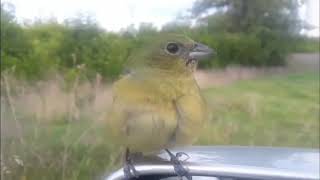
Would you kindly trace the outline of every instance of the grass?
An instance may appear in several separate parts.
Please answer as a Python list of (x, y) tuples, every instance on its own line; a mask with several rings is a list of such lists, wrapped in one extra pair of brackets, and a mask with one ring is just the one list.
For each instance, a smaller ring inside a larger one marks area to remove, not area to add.
[(319, 147), (319, 76), (316, 72), (307, 74), (293, 75), (282, 77), (277, 76), (263, 79), (259, 79), (247, 81), (240, 81), (229, 86), (209, 89), (204, 92), (212, 113), (212, 118), (208, 123), (207, 130), (200, 137), (199, 144), (223, 144), (277, 146), (304, 147)]
[[(245, 80), (236, 82), (227, 86), (205, 89), (203, 93), (208, 103), (208, 107), (211, 112), (211, 116), (197, 143), (203, 145), (256, 145), (302, 147), (319, 148), (319, 73), (305, 73), (280, 76), (275, 76), (253, 80)], [(42, 116), (27, 115), (20, 110), (20, 106), (11, 107), (7, 105), (1, 111), (2, 130), (6, 130), (1, 137), (2, 148), (1, 157), (1, 173), (4, 179), (83, 179), (90, 179), (95, 178), (114, 167), (114, 162), (118, 153), (117, 149), (108, 143), (108, 138), (104, 136), (102, 121), (92, 121), (93, 118), (82, 110), (75, 120), (70, 122), (68, 112), (64, 115), (54, 116), (49, 120), (43, 121)], [(15, 118), (22, 128), (21, 136), (13, 122)], [(2, 104), (7, 104), (7, 98), (2, 95)], [(87, 101), (82, 99), (83, 104), (89, 103)], [(12, 104), (17, 105), (19, 101), (13, 98), (17, 102)], [(62, 98), (61, 102), (65, 103)]]
[(320, 51), (320, 43), (318, 38), (298, 38), (298, 39), (292, 42), (291, 41), (291, 45), (289, 45), (289, 51), (293, 52), (302, 53), (316, 53)]

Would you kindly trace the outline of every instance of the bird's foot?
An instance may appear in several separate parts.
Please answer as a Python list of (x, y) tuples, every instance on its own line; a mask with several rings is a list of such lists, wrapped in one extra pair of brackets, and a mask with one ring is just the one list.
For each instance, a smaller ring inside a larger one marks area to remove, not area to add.
[(130, 180), (132, 178), (138, 178), (138, 172), (135, 168), (133, 164), (133, 162), (128, 149), (126, 150), (125, 159), (125, 163), (123, 169), (124, 175), (126, 180)]
[(132, 178), (138, 178), (138, 173), (134, 166), (131, 162), (127, 162), (124, 166), (123, 169), (125, 177), (126, 180), (130, 180)]
[[(182, 162), (183, 162), (189, 159), (189, 157), (186, 153), (182, 152), (179, 152), (174, 155), (174, 154), (167, 149), (164, 150), (169, 154), (171, 163), (173, 163), (174, 169), (176, 173), (180, 178), (181, 180), (184, 176), (185, 177), (189, 180), (192, 180), (192, 176), (189, 175), (188, 171), (184, 166), (183, 168)], [(183, 160), (179, 160), (184, 154), (187, 158)]]

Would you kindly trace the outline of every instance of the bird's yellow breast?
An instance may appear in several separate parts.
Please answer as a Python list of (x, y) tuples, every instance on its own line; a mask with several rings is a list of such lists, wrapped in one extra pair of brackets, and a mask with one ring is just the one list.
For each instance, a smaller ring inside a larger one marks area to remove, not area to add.
[(152, 80), (147, 78), (138, 80), (129, 76), (122, 78), (114, 84), (114, 103), (117, 107), (117, 110), (121, 111), (120, 113), (125, 114), (123, 126), (124, 126), (121, 134), (123, 137), (124, 144), (133, 151), (151, 152), (157, 150), (165, 148), (170, 140), (174, 135), (177, 126), (178, 116), (174, 101), (185, 93), (196, 92), (196, 88), (189, 84), (187, 79), (175, 80), (159, 78), (159, 79), (153, 77)]

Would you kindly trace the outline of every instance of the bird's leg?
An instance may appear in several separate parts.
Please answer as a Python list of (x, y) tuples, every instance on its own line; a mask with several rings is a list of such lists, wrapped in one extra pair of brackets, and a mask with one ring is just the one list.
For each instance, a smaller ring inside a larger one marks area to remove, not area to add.
[(182, 162), (184, 162), (178, 159), (183, 155), (187, 156), (187, 159), (183, 160), (185, 161), (190, 158), (189, 157), (186, 153), (182, 152), (179, 152), (174, 155), (174, 154), (167, 149), (164, 150), (169, 154), (171, 163), (173, 163), (174, 169), (176, 173), (181, 179), (182, 180), (183, 177), (185, 177), (189, 180), (192, 180), (192, 176), (189, 175), (187, 169), (183, 167)]
[(123, 169), (124, 175), (125, 175), (125, 179), (129, 180), (130, 179), (133, 177), (138, 178), (138, 173), (133, 164), (133, 162), (132, 158), (130, 154), (129, 148), (126, 148), (125, 155), (125, 161)]

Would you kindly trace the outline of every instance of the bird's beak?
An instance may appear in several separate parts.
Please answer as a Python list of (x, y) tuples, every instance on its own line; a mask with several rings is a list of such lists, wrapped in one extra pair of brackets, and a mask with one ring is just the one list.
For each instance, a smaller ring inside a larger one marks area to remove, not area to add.
[(189, 58), (195, 60), (199, 60), (207, 58), (214, 54), (214, 53), (213, 49), (212, 49), (207, 46), (200, 43), (195, 43), (194, 47), (193, 48), (190, 52), (189, 54)]

